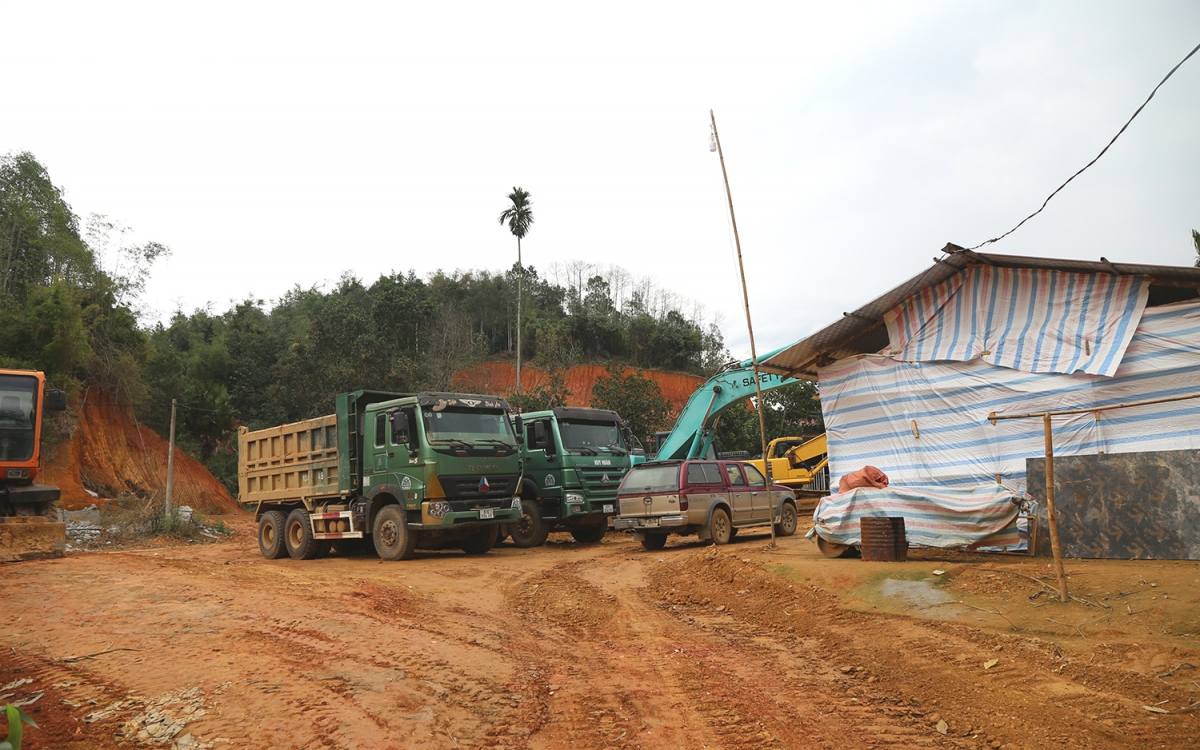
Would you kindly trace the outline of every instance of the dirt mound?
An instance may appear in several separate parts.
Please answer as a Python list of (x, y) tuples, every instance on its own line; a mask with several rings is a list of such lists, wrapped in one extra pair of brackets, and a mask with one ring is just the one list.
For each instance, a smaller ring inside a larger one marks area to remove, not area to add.
[[(58, 486), (61, 490), (63, 506), (69, 510), (77, 510), (124, 492), (164, 497), (168, 451), (168, 444), (153, 430), (136, 422), (130, 407), (105, 405), (114, 400), (102, 397), (94, 403), (77, 407), (78, 426), (68, 442), (58, 447), (53, 456), (44, 456), (40, 481)], [(186, 505), (204, 513), (233, 513), (242, 509), (203, 465), (178, 449), (175, 455), (173, 501), (176, 506)], [(89, 494), (87, 490), (97, 493), (99, 498)]]
[[(515, 364), (505, 362), (486, 362), (476, 367), (457, 373), (453, 379), (453, 388), (465, 391), (493, 394), (508, 395), (516, 390)], [(689, 374), (644, 370), (642, 374), (658, 383), (664, 395), (676, 410), (680, 409), (696, 389), (704, 382), (705, 378)], [(567, 370), (566, 385), (571, 394), (566, 405), (583, 407), (590, 406), (593, 387), (598, 379), (605, 374), (606, 368), (600, 365), (578, 365)], [(522, 369), (522, 385), (524, 389), (535, 388), (548, 377), (548, 373), (540, 368), (524, 365)], [(627, 374), (636, 372), (635, 368), (625, 367), (623, 371)]]

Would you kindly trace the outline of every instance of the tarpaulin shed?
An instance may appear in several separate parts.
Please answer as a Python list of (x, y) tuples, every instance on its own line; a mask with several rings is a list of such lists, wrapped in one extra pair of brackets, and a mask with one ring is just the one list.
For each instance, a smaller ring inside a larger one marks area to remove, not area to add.
[(885, 316), (909, 299), (933, 289), (972, 267), (984, 267), (1005, 269), (1046, 270), (1114, 276), (1144, 276), (1147, 284), (1147, 307), (1195, 298), (1200, 292), (1200, 268), (1110, 262), (1105, 259), (1090, 261), (990, 254), (969, 251), (948, 243), (945, 257), (936, 258), (931, 267), (852, 312), (845, 312), (840, 319), (792, 345), (780, 350), (759, 363), (764, 371), (806, 379), (817, 379), (817, 368), (852, 355), (880, 352), (890, 344)]

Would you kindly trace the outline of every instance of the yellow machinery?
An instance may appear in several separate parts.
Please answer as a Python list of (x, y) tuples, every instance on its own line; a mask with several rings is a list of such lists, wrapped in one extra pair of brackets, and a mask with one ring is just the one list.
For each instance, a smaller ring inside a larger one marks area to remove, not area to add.
[[(769, 442), (766, 454), (770, 463), (770, 475), (775, 483), (786, 486), (794, 490), (799, 501), (803, 497), (816, 498), (828, 494), (828, 475), (826, 469), (828, 462), (826, 437), (824, 433), (813, 438), (795, 437), (781, 437)], [(765, 459), (753, 459), (747, 461), (766, 474)]]

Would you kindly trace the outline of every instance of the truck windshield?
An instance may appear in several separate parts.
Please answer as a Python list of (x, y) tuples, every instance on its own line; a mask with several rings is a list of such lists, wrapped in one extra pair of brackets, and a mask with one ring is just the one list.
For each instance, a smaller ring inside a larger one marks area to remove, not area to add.
[(582, 422), (578, 421), (560, 421), (559, 425), (561, 437), (564, 449), (579, 451), (587, 449), (598, 450), (605, 450), (621, 454), (628, 452), (617, 423)]
[(642, 464), (635, 467), (626, 475), (619, 488), (618, 493), (630, 493), (679, 490), (679, 482), (680, 464)]
[(428, 408), (421, 410), (427, 439), (431, 442), (500, 442), (514, 446), (516, 441), (508, 419), (504, 412), (449, 407), (439, 411)]
[(34, 446), (34, 411), (37, 389), (37, 379), (30, 376), (0, 375), (0, 461), (25, 461), (32, 457)]

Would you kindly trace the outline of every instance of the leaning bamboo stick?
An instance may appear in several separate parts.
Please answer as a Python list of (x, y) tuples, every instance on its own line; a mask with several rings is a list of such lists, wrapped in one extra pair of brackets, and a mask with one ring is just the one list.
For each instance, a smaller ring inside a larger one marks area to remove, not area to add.
[(1044, 414), (1046, 496), (1047, 500), (1048, 517), (1054, 568), (1057, 580), (1057, 588), (1060, 600), (1066, 604), (1069, 600), (1066, 584), (1066, 578), (1062, 560), (1062, 554), (1057, 522), (1055, 503), (1054, 487), (1053, 444), (1051, 414)]

